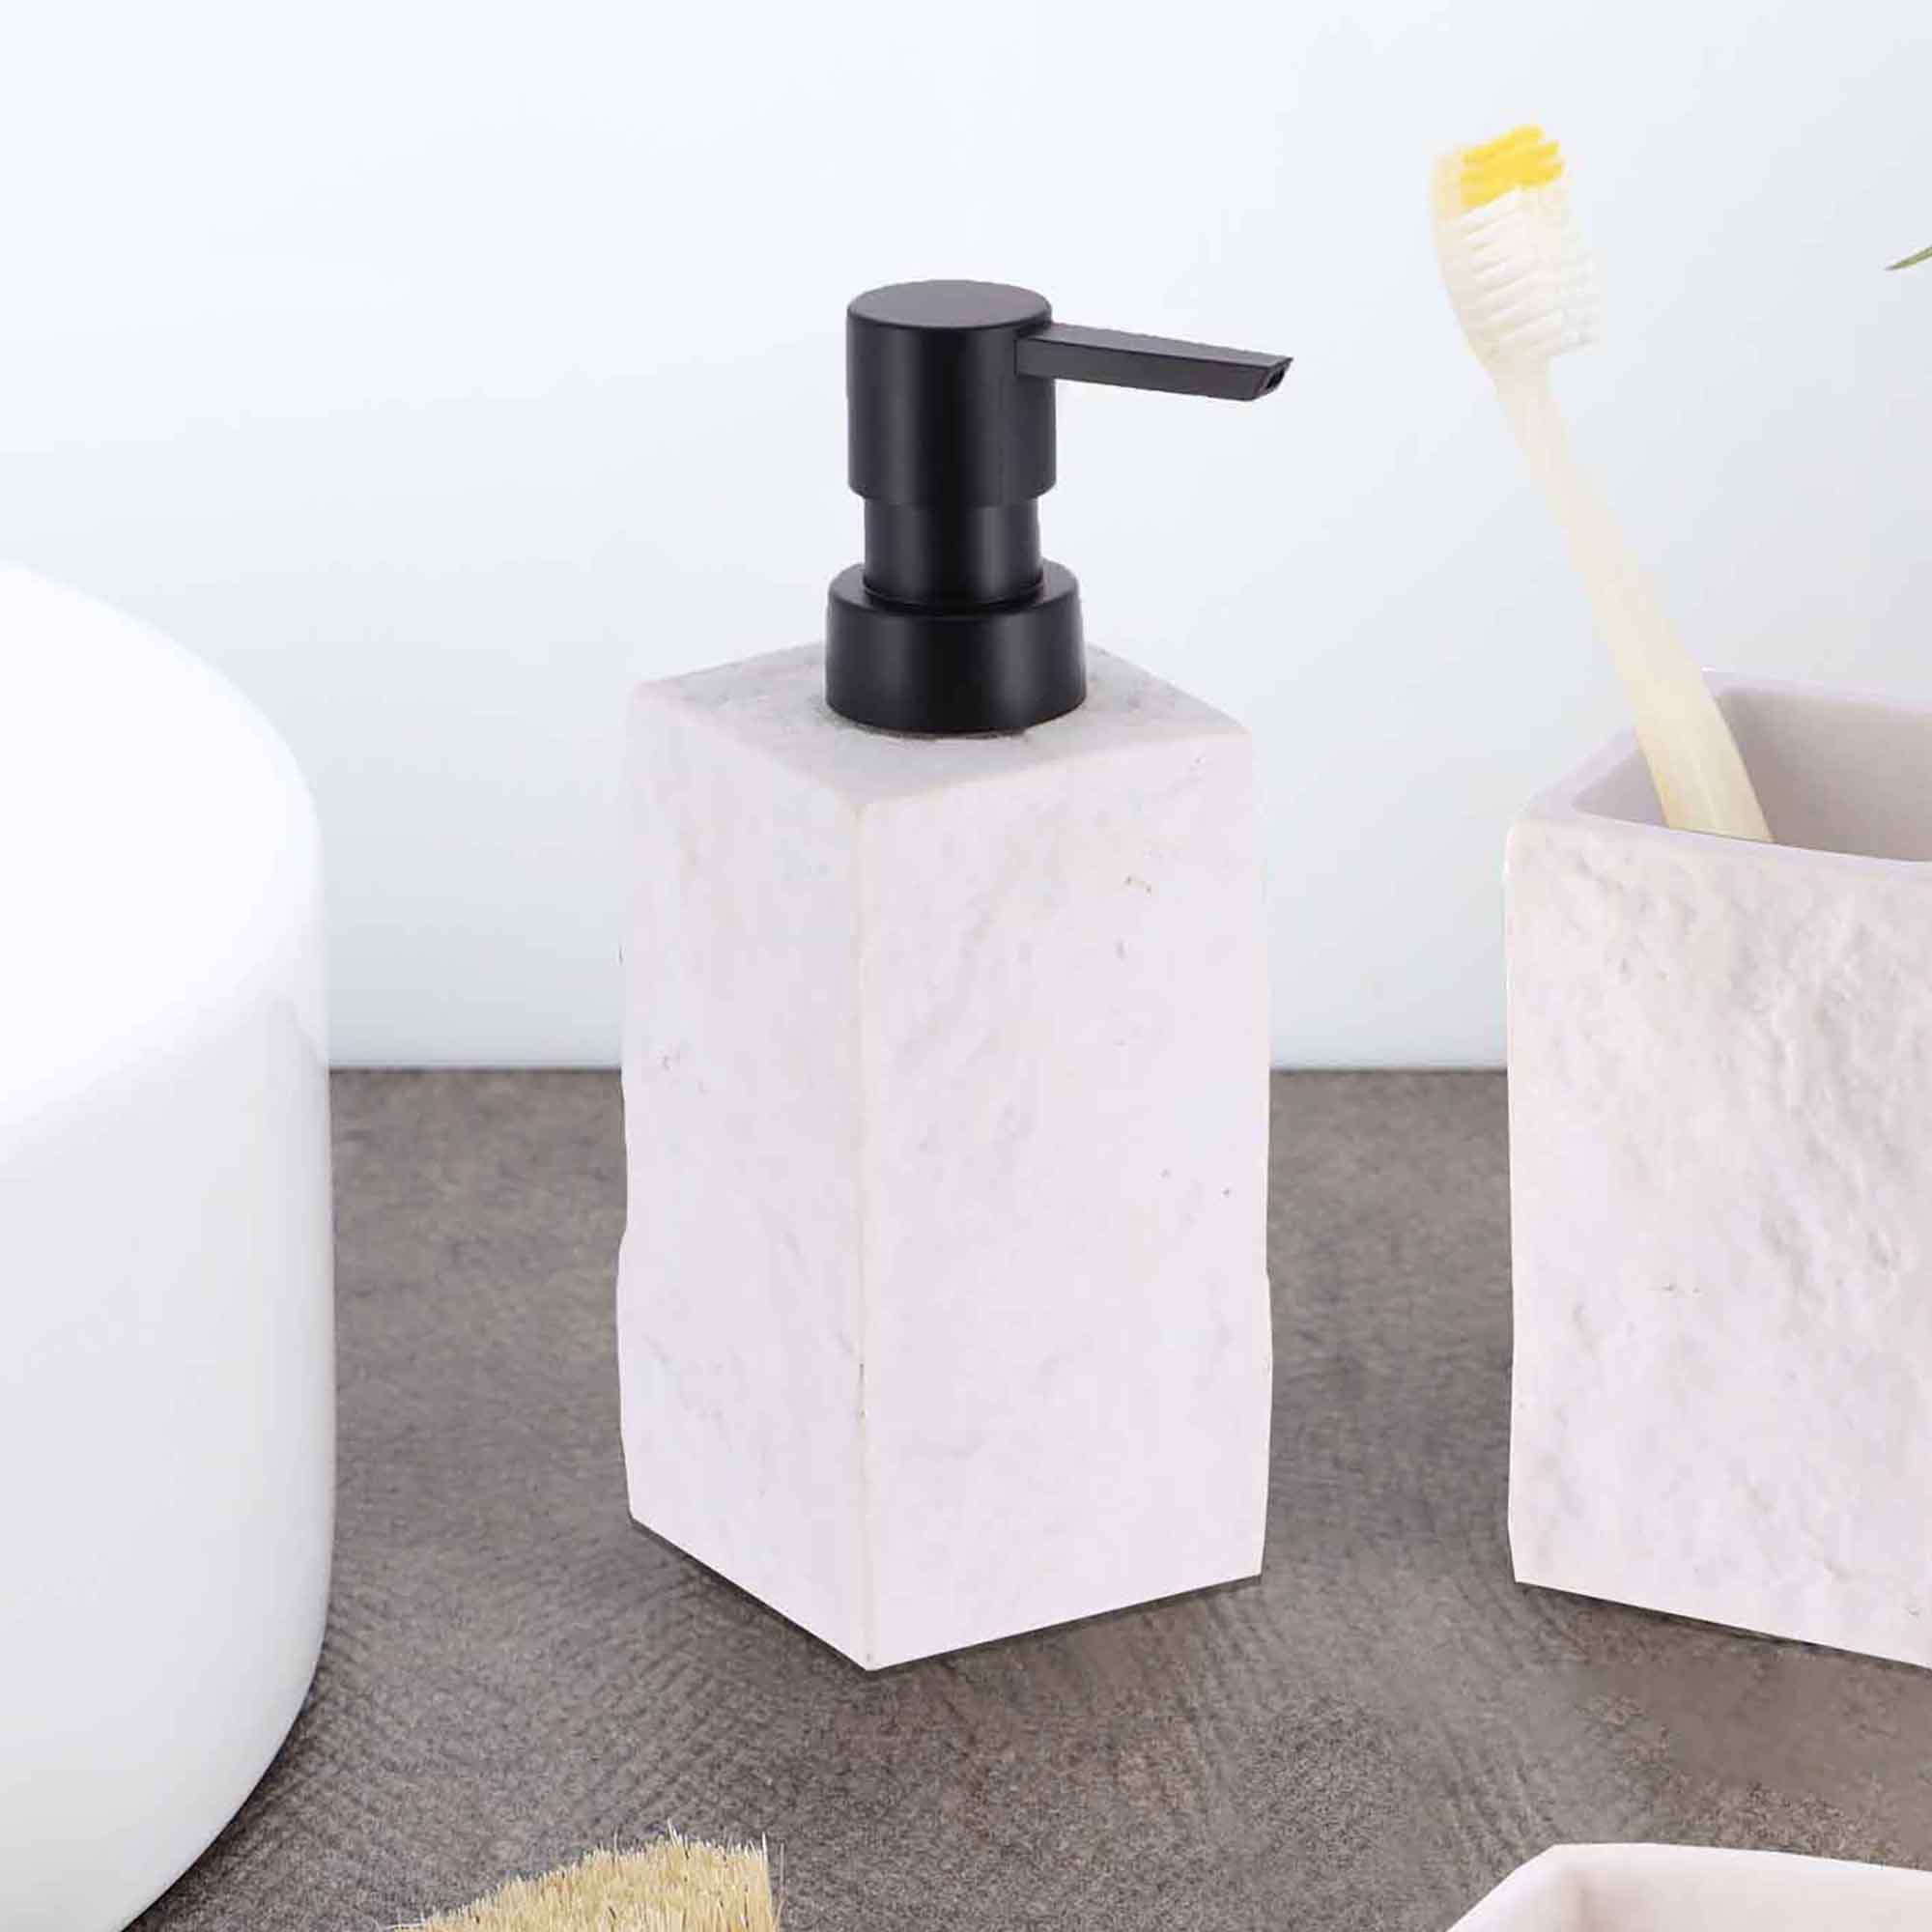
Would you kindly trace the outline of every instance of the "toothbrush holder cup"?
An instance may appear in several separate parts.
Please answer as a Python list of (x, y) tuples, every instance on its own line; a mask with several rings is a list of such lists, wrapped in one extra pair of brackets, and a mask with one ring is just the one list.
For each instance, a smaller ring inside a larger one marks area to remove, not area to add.
[(1742, 679), (1713, 680), (1779, 843), (1769, 845), (1667, 830), (1634, 741), (1622, 737), (1532, 805), (1511, 829), (1506, 868), (1515, 1349), (1509, 1528), (1518, 1580), (1910, 1662), (1932, 1663), (1932, 708)]

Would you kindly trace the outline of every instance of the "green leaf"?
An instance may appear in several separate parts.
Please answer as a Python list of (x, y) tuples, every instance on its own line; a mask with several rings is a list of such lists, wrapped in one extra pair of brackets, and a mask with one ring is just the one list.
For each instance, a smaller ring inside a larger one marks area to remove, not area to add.
[(1888, 265), (1889, 271), (1908, 268), (1932, 259), (1932, 247), (1927, 247), (1906, 257)]

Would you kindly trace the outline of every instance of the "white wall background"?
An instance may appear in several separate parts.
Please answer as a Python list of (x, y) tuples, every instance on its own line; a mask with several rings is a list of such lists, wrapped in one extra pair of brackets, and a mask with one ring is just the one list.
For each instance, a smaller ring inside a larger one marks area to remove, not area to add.
[(352, 1063), (608, 1063), (616, 1050), (616, 726), (630, 683), (813, 635), (827, 578), (858, 553), (859, 509), (842, 483), (841, 305), (867, 284), (929, 274), (973, 274), (1040, 287), (1065, 319), (1247, 343), (1297, 355), (1283, 391), (1252, 410), (1068, 389), (1046, 548), (1082, 575), (1091, 634), (1250, 721), (1261, 741), (1272, 841), (1277, 1056), (1286, 1064), (1486, 1063), (1500, 1055), (1499, 846), (1511, 810), (1617, 721), (1616, 697), (1558, 551), (1437, 289), (1421, 207), (1433, 152), (1537, 117), (1561, 138), (1609, 287), (1607, 339), (1560, 376), (1577, 433), (1705, 661), (1932, 697), (1932, 270), (1886, 277), (1879, 266), (1932, 237), (1932, 11), (1911, 3), (1205, 0), (1179, 12), (1113, 0), (495, 6), (347, 2), (321, 9), (195, 5), (12, 9), (0, 74), (0, 550), (149, 615), (218, 663), (283, 727), (313, 779), (327, 832), (337, 1051)]

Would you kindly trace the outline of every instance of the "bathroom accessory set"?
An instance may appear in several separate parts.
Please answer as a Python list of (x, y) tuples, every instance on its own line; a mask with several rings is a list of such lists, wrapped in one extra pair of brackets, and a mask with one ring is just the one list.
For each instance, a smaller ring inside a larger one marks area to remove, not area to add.
[[(851, 487), (865, 499), (865, 558), (832, 582), (824, 641), (645, 687), (630, 719), (625, 1094), (633, 1209), (618, 1282), (624, 1452), (635, 1516), (869, 1668), (1254, 1574), (1262, 1558), (1271, 1373), (1264, 1248), (1267, 1053), (1252, 757), (1238, 725), (1119, 659), (1087, 653), (1076, 581), (1039, 554), (1037, 500), (1055, 481), (1054, 384), (1064, 379), (1250, 401), (1277, 386), (1282, 357), (1061, 325), (1031, 291), (954, 281), (872, 290), (847, 315)], [(1554, 147), (1525, 129), (1437, 170), (1437, 241), (1456, 309), (1571, 543), (1638, 724), (1528, 810), (1511, 833), (1507, 878), (1517, 1337), (1510, 1531), (1519, 1578), (1932, 1664), (1932, 1584), (1918, 1525), (1932, 1463), (1932, 1319), (1914, 1291), (1932, 1253), (1932, 1169), (1919, 1122), (1932, 1073), (1932, 711), (1697, 672), (1564, 445), (1546, 367), (1593, 329), (1593, 279), (1568, 222)], [(15, 1690), (45, 1866), (0, 1872), (0, 1897), (127, 1916), (177, 1872), (240, 1801), (286, 1729), (313, 1669), (327, 1590), (331, 1499), (327, 1174), (314, 818), (288, 755), (234, 698), (170, 661), (155, 686), (255, 790), (249, 846), (207, 898), (220, 972), (187, 949), (164, 1016), (79, 1066), (42, 1055), (45, 1105), (4, 1123), (31, 1179), (22, 1278), (73, 1269), (74, 1206), (118, 1162), (126, 1225), (94, 1229), (101, 1280), (150, 1280), (134, 1302), (71, 1293), (12, 1312), (21, 1465), (81, 1424), (88, 1443), (25, 1521), (42, 1539)], [(1932, 1876), (1764, 1854), (1594, 1845), (1546, 1854), (1461, 1921), (1459, 1932), (1814, 1923), (1889, 1932), (1932, 1916)], [(512, 1888), (450, 1922), (480, 1925), (724, 1886), (769, 1909), (763, 1856), (679, 1845)], [(86, 1754), (132, 1723), (168, 1735), (172, 1791), (108, 1861), (72, 1830), (71, 1773), (96, 1806), (125, 1768)], [(33, 622), (138, 680), (157, 643), (81, 601), (0, 578)], [(187, 1623), (155, 1610), (159, 1533), (196, 1554)], [(181, 1688), (230, 1679), (242, 1654), (253, 1670), (217, 1708)], [(144, 1451), (100, 1431), (101, 1378)], [(209, 1151), (238, 1199), (206, 1211)]]
[(1055, 481), (1055, 384), (1064, 379), (1249, 400), (1280, 382), (1284, 358), (1060, 325), (1037, 294), (998, 284), (929, 281), (869, 291), (847, 311), (850, 485), (865, 500), (865, 559), (831, 584), (826, 640), (640, 688), (629, 723), (624, 1080), (631, 1210), (618, 1271), (623, 1448), (636, 1519), (869, 1668), (1254, 1575), (1262, 1563), (1272, 1374), (1264, 1247), (1268, 1049), (1259, 837), (1250, 741), (1233, 721), (1120, 659), (1085, 650), (1075, 579), (1040, 555), (1037, 500)]

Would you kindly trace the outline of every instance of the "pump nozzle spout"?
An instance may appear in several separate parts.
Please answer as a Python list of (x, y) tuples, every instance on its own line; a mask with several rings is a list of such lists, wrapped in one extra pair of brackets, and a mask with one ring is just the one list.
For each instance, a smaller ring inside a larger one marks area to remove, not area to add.
[(1054, 323), (1018, 337), (1014, 359), (1020, 375), (1043, 379), (1067, 380), (1240, 401), (1256, 400), (1278, 387), (1290, 364), (1290, 357), (1127, 332)]

